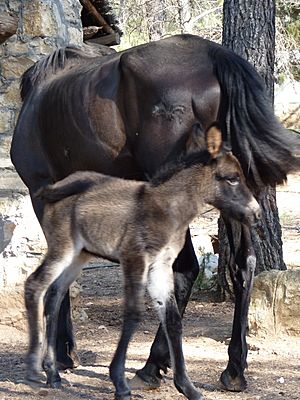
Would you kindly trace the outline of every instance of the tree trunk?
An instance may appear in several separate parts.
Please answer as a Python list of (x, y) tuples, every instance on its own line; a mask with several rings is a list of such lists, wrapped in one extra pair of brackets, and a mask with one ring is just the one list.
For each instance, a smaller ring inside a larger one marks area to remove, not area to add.
[(192, 33), (191, 15), (190, 4), (190, 0), (177, 0), (178, 10), (178, 17), (180, 29), (181, 33)]
[(165, 17), (166, 19), (165, 10), (165, 0), (152, 0), (146, 2), (146, 14), (148, 30), (148, 35), (149, 41), (153, 41), (161, 39), (165, 32)]
[(18, 20), (16, 16), (13, 16), (6, 12), (2, 12), (1, 14), (0, 12), (0, 44), (1, 44), (7, 40), (8, 38), (16, 33), (18, 24)]
[[(225, 0), (223, 11), (223, 44), (252, 63), (265, 81), (266, 87), (271, 99), (274, 100), (274, 84), (273, 80), (274, 64), (275, 42), (275, 0)], [(263, 193), (258, 193), (258, 199), (262, 209), (262, 217), (257, 227), (251, 230), (252, 239), (257, 259), (256, 273), (266, 270), (275, 269), (286, 269), (283, 259), (281, 233), (281, 229), (276, 201), (276, 192), (274, 187), (266, 187)], [(219, 225), (220, 255), (219, 264), (220, 282), (223, 289), (228, 288), (225, 270), (229, 261), (229, 247), (224, 223), (220, 218)], [(240, 224), (234, 224), (234, 235), (239, 236)]]

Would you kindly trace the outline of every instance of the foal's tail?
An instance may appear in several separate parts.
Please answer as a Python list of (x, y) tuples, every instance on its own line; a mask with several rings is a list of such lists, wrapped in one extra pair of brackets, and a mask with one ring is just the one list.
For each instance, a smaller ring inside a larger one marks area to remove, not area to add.
[(108, 178), (101, 174), (94, 172), (87, 171), (83, 172), (79, 171), (70, 175), (64, 179), (57, 182), (56, 183), (41, 187), (34, 195), (34, 197), (40, 198), (47, 203), (54, 203), (64, 199), (64, 198), (68, 197), (85, 192), (90, 188), (96, 184), (102, 182)]
[(218, 46), (210, 49), (209, 55), (214, 67), (214, 72), (219, 82), (221, 89), (221, 99), (219, 113), (219, 121), (224, 139), (230, 143), (233, 152), (240, 161), (249, 186), (254, 189), (258, 189), (265, 185), (273, 185), (283, 183), (287, 178), (288, 173), (300, 168), (300, 141), (298, 137), (281, 126), (274, 114), (273, 109), (261, 78), (252, 66), (245, 60), (228, 50)]

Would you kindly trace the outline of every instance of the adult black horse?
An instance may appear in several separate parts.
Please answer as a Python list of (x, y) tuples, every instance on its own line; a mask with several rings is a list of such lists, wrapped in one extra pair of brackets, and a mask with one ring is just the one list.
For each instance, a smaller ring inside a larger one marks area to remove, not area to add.
[[(93, 170), (130, 179), (145, 179), (150, 176), (165, 162), (176, 157), (191, 144), (192, 132), (197, 132), (201, 144), (201, 135), (211, 124), (216, 123), (220, 126), (223, 138), (231, 147), (241, 164), (249, 187), (257, 194), (264, 185), (274, 185), (284, 181), (288, 172), (299, 167), (299, 161), (293, 154), (296, 144), (275, 118), (259, 76), (247, 62), (230, 51), (214, 43), (192, 35), (179, 35), (106, 56), (92, 58), (75, 49), (61, 49), (35, 64), (23, 75), (21, 95), (24, 101), (12, 141), (11, 156), (16, 169), (29, 189), (31, 196), (42, 186), (60, 179), (77, 170)], [(243, 390), (246, 386), (244, 372), (247, 357), (246, 332), (248, 307), (255, 263), (249, 232), (242, 227), (241, 242), (237, 250), (230, 234), (230, 228), (228, 223), (231, 252), (235, 255), (238, 267), (232, 267), (236, 304), (232, 336), (229, 348), (229, 362), (220, 379), (228, 390)], [(174, 265), (177, 299), (179, 310), (183, 314), (188, 301), (193, 283), (198, 273), (198, 265), (193, 249), (189, 232), (187, 232), (185, 245)], [(161, 370), (166, 371), (170, 363), (167, 343), (163, 331), (159, 328), (146, 365), (136, 373), (143, 383), (153, 387), (159, 384)], [(61, 309), (57, 342), (58, 360), (63, 367), (72, 367), (74, 359), (74, 341), (70, 316), (69, 298), (67, 293)], [(38, 198), (32, 198), (33, 206), (40, 221), (43, 214), (43, 204)]]

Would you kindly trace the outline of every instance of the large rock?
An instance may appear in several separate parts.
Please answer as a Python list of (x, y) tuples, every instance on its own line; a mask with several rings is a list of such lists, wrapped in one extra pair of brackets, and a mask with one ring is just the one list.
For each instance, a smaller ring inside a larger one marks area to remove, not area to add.
[(300, 270), (293, 270), (281, 271), (273, 270), (261, 273), (255, 278), (254, 283), (249, 312), (249, 325), (250, 333), (263, 334), (272, 334), (276, 335), (281, 334), (296, 335), (300, 335)]
[(13, 169), (8, 160), (6, 163), (4, 159), (0, 159), (0, 290), (6, 288), (10, 290), (17, 284), (22, 284), (29, 274), (38, 266), (46, 248), (46, 243), (41, 229), (35, 216), (27, 190)]

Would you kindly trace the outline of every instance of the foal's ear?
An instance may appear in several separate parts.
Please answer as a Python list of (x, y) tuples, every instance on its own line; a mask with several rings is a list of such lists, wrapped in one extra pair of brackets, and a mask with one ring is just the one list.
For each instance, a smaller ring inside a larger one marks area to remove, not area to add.
[(199, 123), (195, 123), (192, 128), (191, 132), (187, 139), (186, 144), (186, 153), (192, 152), (194, 151), (205, 150), (207, 146), (206, 144), (206, 140), (205, 133), (201, 127)]
[(213, 158), (215, 158), (220, 154), (222, 145), (222, 136), (221, 132), (219, 128), (215, 126), (212, 126), (207, 130), (206, 135), (206, 141), (207, 149), (210, 154)]

